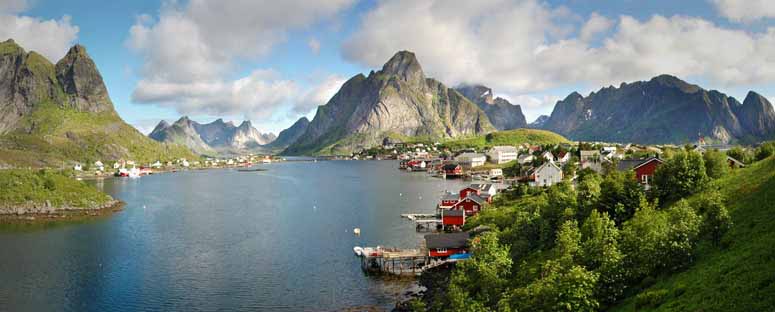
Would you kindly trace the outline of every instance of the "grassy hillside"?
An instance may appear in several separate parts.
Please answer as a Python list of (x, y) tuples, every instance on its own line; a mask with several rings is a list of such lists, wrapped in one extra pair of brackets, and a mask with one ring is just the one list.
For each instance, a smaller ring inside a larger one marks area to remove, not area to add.
[[(736, 172), (716, 182), (716, 186), (727, 197), (727, 207), (732, 218), (733, 226), (722, 239), (722, 248), (714, 247), (707, 244), (699, 246), (695, 263), (685, 271), (661, 278), (638, 295), (631, 296), (612, 310), (619, 311), (651, 310), (664, 311), (775, 311), (775, 235), (775, 158), (771, 157), (748, 168)], [(700, 194), (694, 197), (704, 196)]]
[(38, 171), (19, 169), (17, 170), (0, 170), (0, 207), (10, 207), (28, 204), (45, 205), (47, 201), (54, 207), (92, 208), (99, 207), (111, 201), (111, 197), (99, 191), (95, 188), (81, 181), (76, 180), (58, 172), (42, 170)]
[(24, 118), (19, 128), (0, 137), (0, 166), (25, 167), (61, 167), (64, 161), (91, 162), (98, 160), (107, 161), (122, 159), (131, 159), (142, 163), (183, 157), (192, 159), (197, 157), (186, 148), (178, 145), (161, 144), (148, 138), (132, 127), (123, 122), (118, 116), (111, 112), (101, 113), (88, 113), (60, 107), (51, 103), (42, 103), (29, 115)]
[(525, 143), (540, 145), (555, 144), (569, 142), (565, 137), (550, 131), (533, 129), (513, 129), (515, 130), (498, 131), (486, 135), (448, 141), (444, 143), (444, 146), (454, 150), (457, 149), (469, 148), (482, 149), (500, 145), (517, 145)]

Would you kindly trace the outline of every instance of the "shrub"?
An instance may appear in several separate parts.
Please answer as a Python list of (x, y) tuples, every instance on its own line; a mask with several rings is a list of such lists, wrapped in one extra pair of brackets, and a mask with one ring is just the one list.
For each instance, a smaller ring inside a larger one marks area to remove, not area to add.
[(667, 290), (661, 289), (657, 290), (651, 290), (643, 292), (637, 295), (635, 299), (635, 304), (636, 308), (652, 308), (657, 307), (663, 302), (667, 295)]

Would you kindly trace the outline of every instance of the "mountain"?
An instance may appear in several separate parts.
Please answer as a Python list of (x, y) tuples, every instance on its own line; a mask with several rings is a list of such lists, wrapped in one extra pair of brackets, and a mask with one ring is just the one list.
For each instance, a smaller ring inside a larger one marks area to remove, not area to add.
[(431, 78), (426, 78), (420, 65), (413, 53), (406, 51), (399, 51), (387, 62), (380, 71), (369, 73), (368, 77), (359, 74), (349, 79), (331, 99), (327, 104), (319, 107), (315, 116), (302, 136), (284, 151), (285, 154), (347, 154), (357, 149), (377, 145), (387, 136), (400, 137), (414, 137), (419, 136), (437, 139), (475, 135), (491, 132), (495, 130), (484, 112), (477, 106), (458, 92)]
[(546, 122), (548, 121), (549, 117), (550, 116), (544, 115), (540, 115), (537, 119), (528, 125), (529, 128), (539, 128), (543, 127)]
[(281, 131), (275, 140), (268, 144), (267, 147), (272, 148), (278, 148), (282, 149), (286, 148), (297, 141), (304, 133), (311, 122), (305, 117), (301, 117), (300, 119), (295, 122), (292, 126), (286, 129)]
[(161, 144), (149, 139), (123, 121), (116, 113), (101, 75), (84, 47), (80, 45), (73, 46), (61, 60), (54, 64), (35, 51), (27, 52), (11, 39), (0, 43), (0, 167), (29, 166), (33, 167), (54, 166), (61, 167), (64, 161), (106, 161), (124, 158), (143, 162), (155, 160), (194, 156), (183, 147)]
[(491, 89), (485, 86), (479, 85), (464, 85), (456, 88), (457, 91), (474, 103), (478, 105), (478, 107), (484, 111), (495, 128), (499, 130), (507, 130), (520, 128), (524, 128), (528, 125), (519, 105), (514, 105), (505, 99), (499, 97), (493, 98), (493, 93)]
[(148, 136), (153, 139), (160, 142), (174, 143), (189, 147), (193, 151), (200, 154), (231, 153), (238, 153), (244, 151), (263, 151), (262, 147), (274, 141), (277, 137), (272, 133), (263, 134), (253, 127), (250, 121), (245, 121), (237, 127), (231, 122), (224, 122), (221, 118), (206, 124), (201, 124), (191, 120), (186, 115), (171, 125), (163, 119)]
[(771, 104), (763, 97), (753, 92), (749, 93), (744, 103), (715, 90), (707, 90), (669, 75), (661, 75), (650, 80), (631, 83), (622, 83), (618, 88), (613, 86), (601, 89), (585, 97), (575, 91), (557, 103), (551, 115), (540, 128), (557, 132), (573, 140), (582, 140), (641, 143), (646, 144), (674, 143), (678, 144), (696, 142), (700, 136), (719, 142), (737, 142), (750, 143), (772, 138), (775, 133), (775, 115)]

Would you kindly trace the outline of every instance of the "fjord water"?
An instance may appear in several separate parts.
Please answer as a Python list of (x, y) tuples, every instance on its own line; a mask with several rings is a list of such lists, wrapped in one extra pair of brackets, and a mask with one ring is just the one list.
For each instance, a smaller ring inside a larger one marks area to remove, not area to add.
[[(408, 283), (363, 275), (352, 249), (355, 245), (414, 247), (423, 239), (410, 221), (400, 218), (401, 213), (432, 212), (441, 191), (458, 189), (462, 182), (436, 179), (420, 173), (400, 172), (395, 161), (324, 161), (320, 162), (291, 162), (263, 165), (267, 172), (241, 172), (231, 169), (192, 171), (156, 175), (135, 179), (107, 179), (94, 184), (127, 204), (123, 211), (109, 217), (77, 223), (25, 226), (0, 226), (0, 311), (100, 311), (163, 310), (167, 311), (260, 310), (319, 311), (364, 306), (391, 307)], [(362, 235), (356, 238), (351, 231), (356, 227), (362, 228)]]

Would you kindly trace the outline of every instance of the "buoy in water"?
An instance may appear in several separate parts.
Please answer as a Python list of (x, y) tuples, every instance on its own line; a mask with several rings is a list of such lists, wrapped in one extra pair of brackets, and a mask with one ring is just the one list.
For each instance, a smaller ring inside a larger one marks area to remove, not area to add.
[(360, 236), (361, 232), (360, 228), (355, 228), (354, 227), (353, 232), (356, 236)]

